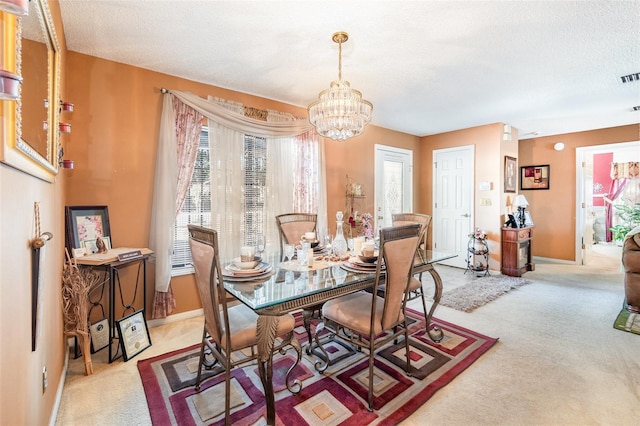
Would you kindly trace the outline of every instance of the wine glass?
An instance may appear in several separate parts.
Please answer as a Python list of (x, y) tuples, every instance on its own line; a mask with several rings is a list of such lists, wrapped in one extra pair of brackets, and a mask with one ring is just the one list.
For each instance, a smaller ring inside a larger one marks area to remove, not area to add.
[(293, 257), (295, 253), (295, 246), (292, 244), (285, 244), (284, 247), (284, 254), (286, 261), (287, 264), (291, 264), (291, 260)]
[(347, 241), (347, 245), (349, 250), (353, 255), (354, 251), (354, 239), (352, 238), (348, 238)]

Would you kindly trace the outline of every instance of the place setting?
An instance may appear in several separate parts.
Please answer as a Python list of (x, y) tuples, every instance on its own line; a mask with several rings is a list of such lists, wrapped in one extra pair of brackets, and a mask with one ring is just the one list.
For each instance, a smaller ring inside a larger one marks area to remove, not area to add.
[[(341, 264), (341, 267), (347, 271), (363, 273), (371, 273), (376, 271), (379, 257), (379, 252), (375, 248), (375, 243), (372, 241), (368, 241), (363, 243), (359, 254), (349, 257), (349, 259)], [(382, 270), (384, 270), (384, 265), (382, 265)], [(358, 253), (355, 250), (354, 253)]]
[(253, 282), (260, 283), (274, 274), (272, 265), (262, 260), (261, 256), (257, 256), (255, 252), (255, 248), (251, 246), (244, 246), (240, 248), (240, 256), (235, 258), (227, 265), (223, 268), (222, 273), (226, 281), (249, 282)]

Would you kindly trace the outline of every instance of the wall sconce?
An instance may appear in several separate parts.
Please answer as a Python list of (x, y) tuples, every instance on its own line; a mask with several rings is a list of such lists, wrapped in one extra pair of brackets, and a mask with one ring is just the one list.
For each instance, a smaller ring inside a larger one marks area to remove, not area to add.
[(554, 144), (554, 150), (558, 151), (562, 151), (565, 147), (564, 143), (560, 142), (558, 142)]
[(29, 0), (0, 0), (0, 10), (6, 12), (16, 15), (20, 16), (24, 16), (29, 14)]
[(17, 100), (19, 96), (19, 86), (23, 79), (19, 76), (3, 69), (0, 69), (0, 100)]

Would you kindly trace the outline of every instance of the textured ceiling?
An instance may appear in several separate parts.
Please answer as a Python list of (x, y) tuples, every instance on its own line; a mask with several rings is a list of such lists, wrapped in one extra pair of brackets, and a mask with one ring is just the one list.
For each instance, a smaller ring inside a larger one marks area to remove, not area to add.
[(543, 136), (636, 123), (640, 123), (640, 112), (631, 109), (640, 103), (640, 80), (623, 85), (620, 76), (640, 72), (640, 0), (614, 1), (322, 1), (60, 0), (68, 50), (74, 51), (225, 88), (306, 107), (338, 76), (338, 46), (330, 40), (334, 31), (347, 31), (351, 37), (343, 46), (343, 78), (374, 104), (372, 124), (415, 135), (422, 136), (503, 121), (519, 129), (521, 139), (533, 137), (535, 131)]

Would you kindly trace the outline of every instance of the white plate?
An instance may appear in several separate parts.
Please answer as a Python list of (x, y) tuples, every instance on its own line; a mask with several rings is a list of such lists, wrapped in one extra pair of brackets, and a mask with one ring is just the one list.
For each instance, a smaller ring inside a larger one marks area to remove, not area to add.
[(228, 275), (235, 276), (240, 276), (255, 275), (263, 273), (270, 268), (269, 264), (265, 262), (260, 262), (255, 268), (247, 269), (240, 268), (236, 265), (232, 264), (227, 265), (224, 272), (228, 272), (227, 276)]
[(276, 273), (271, 266), (267, 270), (259, 274), (253, 275), (230, 275), (227, 271), (227, 273), (223, 272), (223, 277), (224, 281), (231, 282), (253, 283), (255, 285), (260, 284), (267, 280)]

